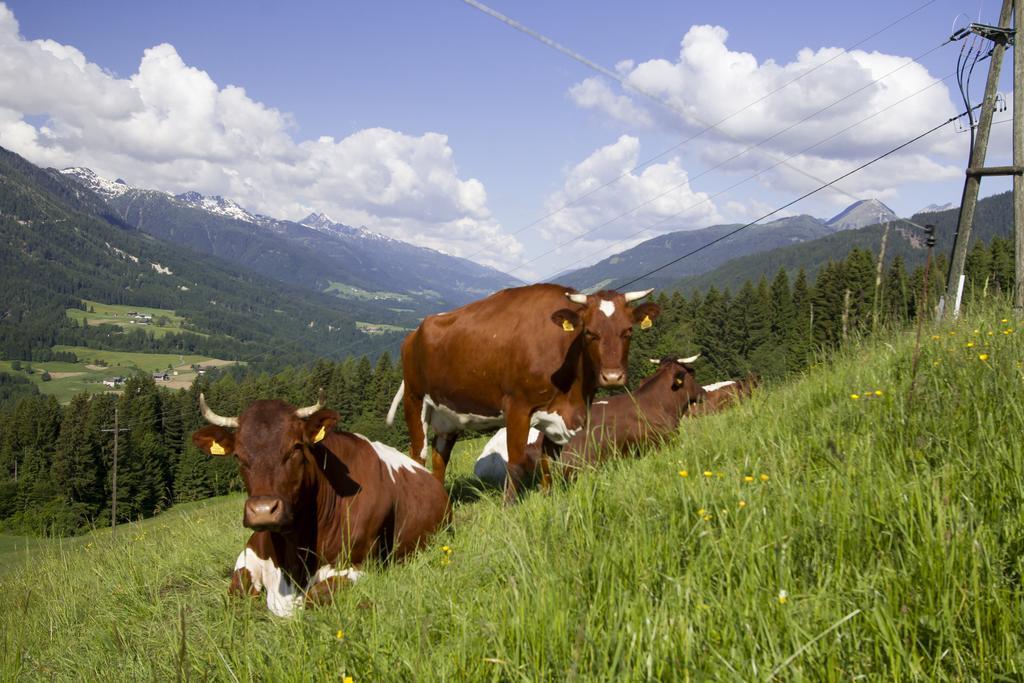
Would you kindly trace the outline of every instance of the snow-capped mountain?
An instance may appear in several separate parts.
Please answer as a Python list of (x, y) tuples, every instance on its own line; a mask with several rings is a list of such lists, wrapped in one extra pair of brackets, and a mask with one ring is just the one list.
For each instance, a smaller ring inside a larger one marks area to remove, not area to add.
[(267, 218), (252, 214), (233, 201), (218, 195), (205, 196), (195, 191), (189, 191), (175, 196), (176, 199), (196, 208), (199, 208), (210, 213), (255, 224), (260, 224), (260, 218)]
[(876, 199), (869, 199), (855, 202), (827, 221), (826, 225), (835, 230), (847, 230), (856, 229), (893, 220), (899, 217), (888, 206)]
[(126, 184), (122, 179), (110, 180), (99, 176), (89, 168), (81, 167), (69, 167), (59, 172), (74, 179), (104, 199), (110, 199), (121, 196), (135, 188)]
[(957, 207), (957, 205), (951, 202), (948, 202), (944, 204), (930, 204), (918, 210), (915, 214), (920, 213), (934, 213), (949, 210)]
[(334, 221), (325, 214), (313, 212), (297, 223), (329, 235), (387, 241), (398, 241), (385, 235), (374, 232), (364, 227), (354, 227)]
[(457, 306), (502, 288), (520, 284), (515, 278), (473, 262), (378, 234), (364, 227), (352, 227), (315, 212), (297, 222), (252, 213), (234, 201), (221, 196), (206, 196), (194, 191), (173, 195), (162, 191), (135, 188), (120, 180), (110, 181), (83, 167), (59, 171), (94, 193), (126, 223), (163, 240), (211, 254), (282, 281), (353, 300), (402, 302), (403, 311), (429, 312)]

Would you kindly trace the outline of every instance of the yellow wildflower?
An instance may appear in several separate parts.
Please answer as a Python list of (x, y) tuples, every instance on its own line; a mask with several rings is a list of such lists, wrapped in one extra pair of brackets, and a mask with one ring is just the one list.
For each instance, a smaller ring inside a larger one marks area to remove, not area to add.
[(778, 602), (785, 605), (788, 600), (788, 592), (783, 589), (778, 592)]
[(933, 366), (937, 366), (939, 365), (939, 361), (937, 360), (935, 361), (933, 361)]
[(980, 332), (980, 330), (979, 329), (975, 329), (974, 331), (973, 329), (973, 334), (979, 334)]
[(769, 480), (769, 475), (762, 473), (759, 478), (763, 482), (764, 482)]
[(932, 339), (935, 340), (941, 339), (940, 338), (940, 336), (938, 335), (932, 335)]
[(747, 482), (752, 482), (754, 481), (754, 477), (751, 475), (748, 475), (744, 476), (744, 481)]
[(857, 400), (861, 397), (857, 394), (855, 393), (851, 393), (850, 396), (851, 400)]
[(739, 506), (741, 509), (746, 507), (747, 505), (746, 501), (741, 499), (739, 502)]
[(702, 517), (706, 515), (706, 510), (703, 508), (702, 508), (698, 510), (697, 514)]
[(967, 348), (971, 348), (975, 346), (975, 344), (972, 340), (972, 342), (968, 342), (966, 345)]
[(1007, 329), (1002, 332), (1004, 335), (1008, 335), (1012, 333), (1014, 331), (1011, 329)]
[(1005, 324), (1009, 322), (1008, 318), (1004, 318), (1000, 321)]
[(713, 472), (711, 471), (704, 471), (703, 474), (704, 476), (709, 478), (713, 476)]
[(344, 633), (343, 629), (338, 629), (335, 635), (336, 635), (336, 639), (340, 640), (344, 639), (345, 634)]
[(955, 336), (955, 331), (950, 331), (949, 334), (949, 336)]
[(343, 683), (354, 683), (354, 680), (352, 676), (345, 676), (343, 680)]
[(680, 477), (685, 478), (689, 477), (688, 476), (688, 471), (686, 470), (680, 470), (678, 473)]
[(878, 397), (881, 397), (883, 394), (882, 390), (875, 390), (874, 394)]
[(448, 555), (450, 555), (452, 551), (450, 547), (448, 545), (444, 545), (441, 550), (442, 550), (442, 552)]
[(984, 353), (983, 354), (979, 354), (978, 358), (982, 361), (986, 361), (989, 359), (989, 355)]

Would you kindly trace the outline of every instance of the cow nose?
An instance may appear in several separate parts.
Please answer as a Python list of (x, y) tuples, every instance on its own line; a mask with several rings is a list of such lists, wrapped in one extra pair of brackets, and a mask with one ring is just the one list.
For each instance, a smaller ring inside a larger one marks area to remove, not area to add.
[(600, 377), (602, 386), (610, 387), (623, 385), (625, 381), (625, 372), (621, 369), (617, 370), (603, 370)]
[(286, 506), (280, 498), (268, 496), (249, 497), (246, 502), (243, 522), (244, 526), (257, 531), (264, 530), (278, 530), (286, 523)]

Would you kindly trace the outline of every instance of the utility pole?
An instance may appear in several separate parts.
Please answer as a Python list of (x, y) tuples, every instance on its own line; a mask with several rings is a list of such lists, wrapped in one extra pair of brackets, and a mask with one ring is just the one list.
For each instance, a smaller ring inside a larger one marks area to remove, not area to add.
[(872, 334), (876, 333), (879, 319), (880, 301), (883, 268), (887, 241), (891, 225), (890, 221), (886, 221), (885, 228), (881, 241), (879, 254), (876, 267), (876, 275), (874, 293), (873, 319), (872, 326)]
[[(980, 186), (981, 177), (996, 175), (1014, 175), (1014, 206), (1024, 201), (1024, 197), (1016, 191), (1020, 184), (1021, 159), (1015, 157), (1013, 167), (984, 167), (996, 101), (996, 94), (1003, 59), (1007, 44), (1013, 41), (1014, 30), (1009, 29), (1014, 0), (1003, 0), (997, 27), (972, 23), (968, 28), (953, 35), (962, 37), (973, 32), (994, 42), (975, 143), (970, 153), (954, 244), (954, 251), (949, 269), (943, 313), (946, 317), (955, 319), (958, 315), (963, 288), (964, 269)], [(1021, 261), (1020, 231), (1024, 229), (1018, 206), (1015, 210), (1015, 231), (1018, 235), (1017, 242), (1018, 265), (1016, 290), (1020, 291)], [(1016, 66), (1020, 58), (1015, 48), (1015, 67), (1014, 102), (1019, 98), (1023, 86)], [(1016, 133), (1021, 112), (1015, 109), (1014, 116)], [(1024, 0), (1016, 0), (1018, 17)]]
[(1014, 10), (1014, 61), (1013, 84), (1013, 165), (1019, 170), (1013, 177), (1013, 192), (1015, 239), (1015, 283), (1014, 308), (1017, 315), (1024, 314), (1024, 176), (1021, 171), (1024, 166), (1024, 57), (1019, 46), (1021, 25), (1024, 25), (1024, 0), (1016, 0)]
[(117, 481), (118, 454), (119, 438), (120, 431), (128, 431), (128, 428), (119, 428), (119, 407), (115, 405), (114, 425), (113, 429), (102, 429), (101, 432), (114, 432), (114, 441), (112, 471), (112, 490), (111, 513), (111, 528), (112, 538), (116, 535)]

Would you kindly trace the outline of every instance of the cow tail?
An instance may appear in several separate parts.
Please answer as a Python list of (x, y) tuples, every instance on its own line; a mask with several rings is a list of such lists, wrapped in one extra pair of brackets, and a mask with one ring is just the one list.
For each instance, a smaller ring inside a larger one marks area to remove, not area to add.
[(399, 405), (403, 398), (405, 389), (403, 380), (400, 385), (399, 389), (394, 397), (387, 415), (386, 420), (386, 425), (392, 425)]

